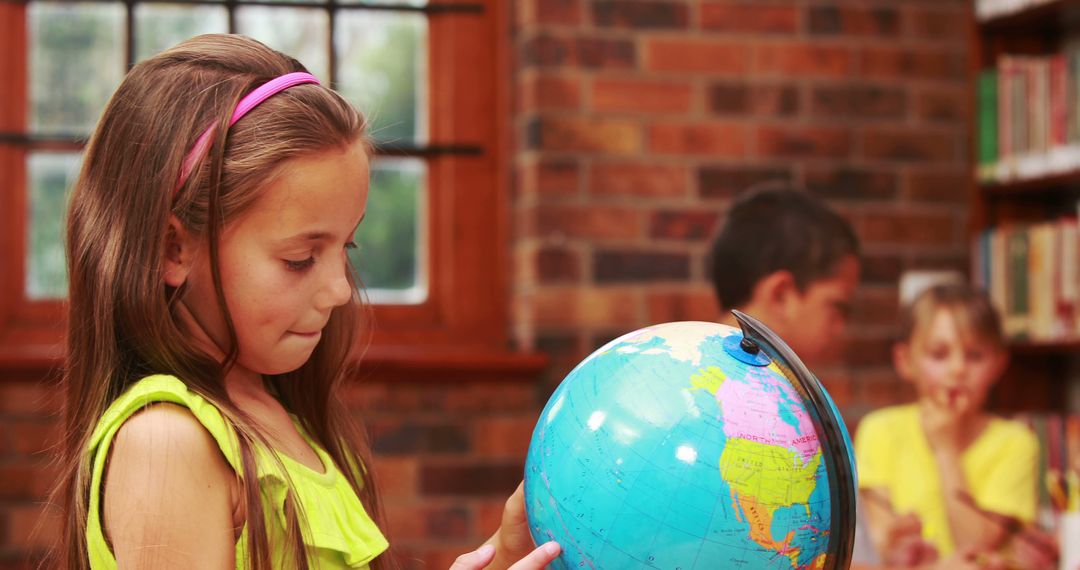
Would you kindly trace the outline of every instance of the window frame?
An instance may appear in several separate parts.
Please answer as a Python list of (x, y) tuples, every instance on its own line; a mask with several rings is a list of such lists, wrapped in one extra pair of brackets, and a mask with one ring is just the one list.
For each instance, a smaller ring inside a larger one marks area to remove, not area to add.
[[(371, 340), (364, 358), (368, 360), (476, 361), (505, 352), (507, 323), (506, 290), (507, 129), (509, 85), (506, 60), (509, 43), (505, 4), (496, 0), (470, 0), (466, 3), (433, 3), (420, 11), (428, 13), (428, 144), (414, 148), (382, 147), (375, 156), (415, 156), (427, 162), (427, 300), (418, 304), (375, 304)], [(66, 300), (30, 300), (26, 294), (28, 198), (26, 156), (32, 150), (71, 149), (71, 144), (30, 137), (27, 128), (28, 91), (26, 3), (0, 2), (0, 73), (10, 81), (0, 91), (0, 133), (24, 133), (26, 141), (0, 140), (0, 276), (0, 347), (0, 369), (53, 367), (62, 361)]]

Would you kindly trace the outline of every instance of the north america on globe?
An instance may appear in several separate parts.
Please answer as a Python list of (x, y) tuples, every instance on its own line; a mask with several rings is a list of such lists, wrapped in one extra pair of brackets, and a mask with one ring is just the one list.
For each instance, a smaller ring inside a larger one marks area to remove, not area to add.
[(552, 568), (659, 568), (673, 570), (728, 568), (824, 568), (831, 529), (830, 486), (823, 459), (823, 448), (806, 404), (775, 362), (736, 358), (724, 347), (742, 338), (739, 329), (714, 323), (685, 322), (660, 325), (635, 331), (601, 347), (570, 372), (548, 402), (536, 428), (526, 464), (526, 503), (534, 541), (558, 540), (564, 550)]

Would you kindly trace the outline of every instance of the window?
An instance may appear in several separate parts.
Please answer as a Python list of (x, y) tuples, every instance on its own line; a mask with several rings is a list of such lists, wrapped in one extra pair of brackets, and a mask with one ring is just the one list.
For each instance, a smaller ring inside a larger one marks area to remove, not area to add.
[(497, 80), (501, 8), (495, 0), (443, 3), (420, 0), (345, 2), (338, 0), (224, 0), (30, 0), (24, 3), (0, 3), (0, 69), (9, 80), (0, 90), (0, 322), (0, 362), (53, 362), (58, 355), (66, 282), (61, 233), (67, 194), (78, 170), (82, 147), (110, 96), (131, 64), (193, 35), (214, 32), (244, 33), (295, 57), (366, 113), (377, 150), (373, 164), (369, 214), (357, 235), (361, 248), (354, 259), (376, 312), (374, 354), (408, 354), (413, 347), (478, 350), (497, 349), (504, 339), (505, 317), (501, 272), (500, 176), (503, 129)]

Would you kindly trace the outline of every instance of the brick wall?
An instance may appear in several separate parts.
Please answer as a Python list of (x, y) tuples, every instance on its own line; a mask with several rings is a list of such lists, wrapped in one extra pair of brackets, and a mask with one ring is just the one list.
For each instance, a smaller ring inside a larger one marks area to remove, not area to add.
[(819, 372), (851, 421), (871, 408), (909, 398), (910, 392), (890, 371), (888, 351), (896, 314), (898, 276), (907, 268), (965, 268), (969, 154), (967, 1), (873, 0), (811, 1), (520, 0), (515, 25), (518, 157), (515, 166), (515, 329), (524, 343), (552, 353), (551, 385), (581, 357), (617, 334), (657, 321), (716, 318), (706, 265), (707, 246), (733, 195), (755, 182), (777, 179), (790, 181), (826, 198), (853, 222), (867, 253), (846, 364)]
[[(728, 1), (660, 1), (516, 0), (513, 27), (516, 156), (514, 160), (512, 322), (508, 324), (522, 345), (552, 355), (541, 386), (520, 377), (491, 381), (418, 382), (399, 379), (354, 386), (346, 396), (372, 429), (393, 538), (412, 568), (446, 568), (455, 556), (474, 546), (496, 527), (502, 501), (517, 483), (532, 424), (551, 387), (585, 354), (613, 336), (652, 322), (715, 318), (715, 305), (704, 272), (708, 242), (733, 195), (756, 181), (785, 178), (827, 198), (853, 221), (866, 246), (864, 276), (846, 365), (822, 372), (827, 385), (849, 418), (909, 396), (888, 367), (888, 342), (895, 316), (897, 277), (907, 267), (964, 267), (968, 145), (966, 3), (960, 0)], [(50, 479), (48, 442), (56, 439), (56, 403), (35, 374), (0, 372), (0, 570), (25, 567), (53, 529), (47, 518), (42, 536), (30, 534)]]

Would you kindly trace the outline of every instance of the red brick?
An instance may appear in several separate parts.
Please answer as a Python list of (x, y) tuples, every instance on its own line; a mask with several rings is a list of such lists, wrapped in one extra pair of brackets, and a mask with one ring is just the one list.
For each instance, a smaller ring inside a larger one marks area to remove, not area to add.
[(523, 478), (523, 462), (496, 462), (492, 461), (481, 464), (474, 463), (464, 464), (432, 464), (422, 465), (420, 473), (422, 494), (426, 496), (486, 496), (490, 497), (509, 496)]
[(61, 440), (61, 424), (56, 420), (51, 421), (19, 421), (8, 424), (14, 449), (17, 454), (28, 456), (45, 456), (53, 454)]
[(709, 110), (717, 114), (734, 114), (741, 115), (750, 114), (769, 117), (790, 116), (796, 115), (799, 110), (799, 89), (793, 84), (750, 84), (740, 81), (736, 82), (728, 81), (714, 83), (709, 87), (708, 96)]
[(581, 257), (576, 251), (561, 247), (550, 246), (542, 248), (537, 252), (535, 257), (537, 281), (543, 284), (580, 281), (582, 274), (582, 262)]
[(857, 330), (852, 332), (845, 348), (846, 362), (851, 366), (891, 366), (892, 342), (890, 338), (884, 335), (874, 336), (866, 334), (857, 334)]
[(558, 37), (544, 33), (521, 43), (520, 50), (520, 61), (525, 66), (559, 66), (569, 64), (573, 55), (574, 50), (573, 39), (565, 37)]
[(692, 98), (692, 86), (686, 82), (675, 82), (599, 77), (593, 81), (591, 105), (594, 110), (602, 112), (669, 113), (682, 113), (690, 110)]
[(0, 381), (0, 413), (26, 415), (52, 415), (59, 416), (62, 410), (62, 398), (58, 390), (51, 389), (44, 384), (17, 382), (6, 383)]
[(589, 68), (622, 69), (631, 69), (637, 66), (637, 55), (635, 44), (629, 40), (598, 38), (578, 38), (574, 47), (574, 62), (578, 65)]
[(772, 158), (807, 158), (811, 157), (832, 158), (847, 158), (851, 151), (851, 138), (849, 129), (810, 126), (806, 127), (789, 127), (763, 126), (757, 132), (757, 149), (760, 156)]
[(550, 67), (555, 66), (583, 68), (628, 69), (636, 68), (637, 62), (637, 54), (635, 44), (629, 40), (583, 37), (568, 37), (564, 35), (543, 34), (523, 42), (521, 46), (521, 62), (526, 66)]
[(959, 230), (952, 214), (947, 212), (907, 212), (892, 210), (894, 211), (866, 211), (859, 214), (855, 221), (857, 232), (861, 239), (868, 244), (892, 244), (941, 246), (953, 243)]
[(903, 395), (905, 382), (893, 376), (877, 378), (864, 378), (859, 384), (859, 398), (860, 402), (873, 408), (880, 408), (905, 403), (911, 400), (906, 400)]
[(643, 302), (641, 287), (625, 288), (614, 288), (610, 287), (598, 288), (548, 287), (534, 293), (534, 302), (533, 307), (537, 324), (564, 327), (595, 326), (633, 326), (638, 324)]
[(580, 189), (580, 169), (578, 163), (572, 159), (533, 158), (527, 159), (520, 164), (517, 170), (518, 175), (517, 184), (522, 196), (538, 195), (542, 197), (555, 196), (567, 196), (576, 195)]
[(582, 23), (583, 19), (582, 0), (519, 0), (516, 4), (519, 25), (523, 27), (530, 27), (538, 25), (555, 25), (576, 26)]
[(918, 94), (916, 106), (917, 116), (924, 121), (938, 123), (949, 123), (963, 125), (970, 120), (969, 110), (973, 105), (970, 94), (960, 85), (955, 88), (928, 90)]
[(927, 6), (907, 5), (904, 10), (904, 18), (906, 22), (906, 33), (912, 37), (935, 40), (954, 41), (957, 35), (957, 31), (966, 29), (969, 24), (970, 14), (970, 9), (967, 5), (953, 6)]
[(700, 17), (702, 29), (726, 32), (736, 32), (760, 34), (793, 34), (799, 29), (799, 10), (790, 3), (735, 2), (724, 1), (722, 2), (702, 2), (700, 8)]
[(531, 126), (530, 142), (532, 147), (542, 150), (563, 151), (596, 152), (622, 154), (637, 152), (641, 147), (641, 129), (634, 121), (613, 119), (556, 117), (540, 117)]
[(863, 47), (859, 55), (858, 73), (863, 76), (888, 78), (905, 80), (922, 79), (950, 80), (962, 84), (967, 74), (965, 55), (960, 52), (950, 49), (922, 49), (902, 47), (874, 47)]
[(597, 1), (593, 3), (593, 20), (596, 26), (603, 28), (608, 27), (639, 29), (685, 29), (688, 24), (688, 12), (686, 4), (667, 1), (637, 0), (630, 1), (622, 0), (616, 1)]
[(677, 290), (663, 291), (648, 291), (646, 302), (648, 314), (648, 322), (654, 323), (684, 321), (715, 321), (719, 314), (714, 291), (708, 286), (703, 285), (690, 288), (681, 288)]
[(814, 87), (812, 97), (812, 113), (817, 116), (858, 120), (876, 118), (898, 119), (906, 116), (908, 109), (907, 93), (903, 88), (879, 85), (857, 84), (840, 85), (826, 85)]
[(971, 198), (972, 186), (972, 180), (969, 173), (961, 169), (951, 170), (940, 171), (912, 172), (908, 175), (907, 196), (910, 201), (917, 202), (951, 203), (965, 206)]
[(792, 170), (786, 166), (728, 166), (708, 166), (701, 169), (698, 174), (698, 186), (699, 194), (702, 198), (713, 199), (728, 199), (756, 184), (775, 181), (782, 182), (790, 182), (792, 178)]
[(904, 261), (898, 254), (864, 253), (860, 260), (862, 282), (868, 285), (878, 284), (895, 286), (904, 270)]
[(523, 413), (527, 415), (532, 415), (539, 410), (531, 384), (523, 383), (504, 383), (476, 382), (448, 391), (445, 396), (445, 408), (447, 412), (455, 415), (479, 413), (485, 413), (495, 411), (502, 413)]
[(965, 135), (958, 133), (941, 133), (918, 128), (872, 128), (864, 131), (862, 149), (864, 156), (874, 159), (902, 161), (907, 162), (949, 162), (959, 159)]
[(641, 215), (637, 209), (624, 207), (608, 206), (545, 206), (538, 208), (538, 229), (540, 236), (549, 237), (565, 236), (571, 238), (598, 239), (631, 239), (643, 235), (642, 228)]
[(578, 76), (567, 74), (535, 73), (526, 73), (520, 87), (519, 112), (577, 109), (581, 104), (581, 81)]
[(694, 241), (709, 240), (713, 234), (719, 220), (719, 213), (714, 210), (672, 210), (664, 209), (655, 211), (651, 215), (649, 235), (655, 239)]
[(745, 43), (727, 40), (692, 38), (645, 38), (645, 69), (654, 72), (678, 72), (716, 74), (742, 74), (749, 70), (749, 51)]
[(966, 244), (961, 243), (955, 245), (952, 252), (941, 247), (931, 248), (914, 254), (910, 261), (910, 265), (913, 270), (932, 270), (955, 271), (963, 274), (967, 272), (970, 266)]
[(812, 34), (825, 36), (840, 35), (856, 36), (876, 38), (897, 36), (900, 31), (900, 14), (894, 6), (854, 6), (822, 5), (809, 7), (808, 12), (807, 30)]
[(898, 194), (898, 175), (890, 170), (873, 170), (855, 167), (832, 167), (808, 166), (805, 177), (805, 184), (808, 190), (829, 200), (886, 201), (894, 200)]
[(419, 541), (427, 538), (424, 516), (426, 510), (422, 505), (398, 503), (394, 501), (388, 501), (383, 505), (386, 513), (386, 523), (390, 537), (397, 543), (401, 541)]
[(739, 158), (747, 155), (747, 130), (745, 125), (738, 122), (714, 123), (658, 123), (649, 127), (649, 149), (655, 153), (687, 155), (702, 155), (712, 157)]
[(793, 76), (806, 76), (844, 78), (851, 76), (854, 66), (854, 57), (852, 52), (847, 46), (833, 45), (826, 45), (808, 42), (769, 42), (758, 45), (755, 56), (755, 70), (762, 74), (779, 75), (787, 79)]
[(390, 501), (415, 497), (418, 490), (418, 459), (414, 456), (398, 456), (394, 457), (379, 455), (374, 458), (374, 471), (378, 478), (379, 496), (385, 500)]
[(536, 419), (532, 417), (494, 417), (490, 418), (480, 418), (473, 422), (473, 438), (476, 452), (485, 458), (500, 459), (511, 459), (524, 461), (536, 423)]
[(475, 510), (475, 524), (477, 529), (481, 532), (492, 532), (500, 526), (505, 505), (505, 501), (500, 501), (488, 500), (486, 501), (480, 501)]
[(843, 411), (850, 406), (855, 400), (855, 393), (854, 384), (850, 376), (840, 373), (824, 374), (819, 378), (823, 386), (839, 409)]
[(51, 547), (59, 535), (61, 516), (58, 508), (47, 506), (43, 503), (29, 505), (16, 505), (9, 507), (9, 525), (8, 546), (28, 550)]
[(661, 164), (633, 161), (635, 162), (594, 162), (592, 166), (589, 189), (592, 194), (606, 196), (629, 196), (653, 198), (680, 197), (688, 194), (688, 178), (686, 166)]
[(871, 287), (867, 286), (862, 288), (856, 293), (853, 304), (853, 318), (862, 325), (896, 326), (899, 316), (899, 299), (897, 287)]
[(644, 251), (636, 250), (600, 250), (593, 254), (593, 278), (598, 283), (673, 281), (687, 281), (690, 275), (690, 259), (686, 253), (670, 252)]
[(422, 518), (425, 522), (425, 537), (442, 540), (457, 540), (462, 541), (470, 537), (472, 533), (472, 517), (469, 510), (461, 506), (435, 506), (425, 508)]

